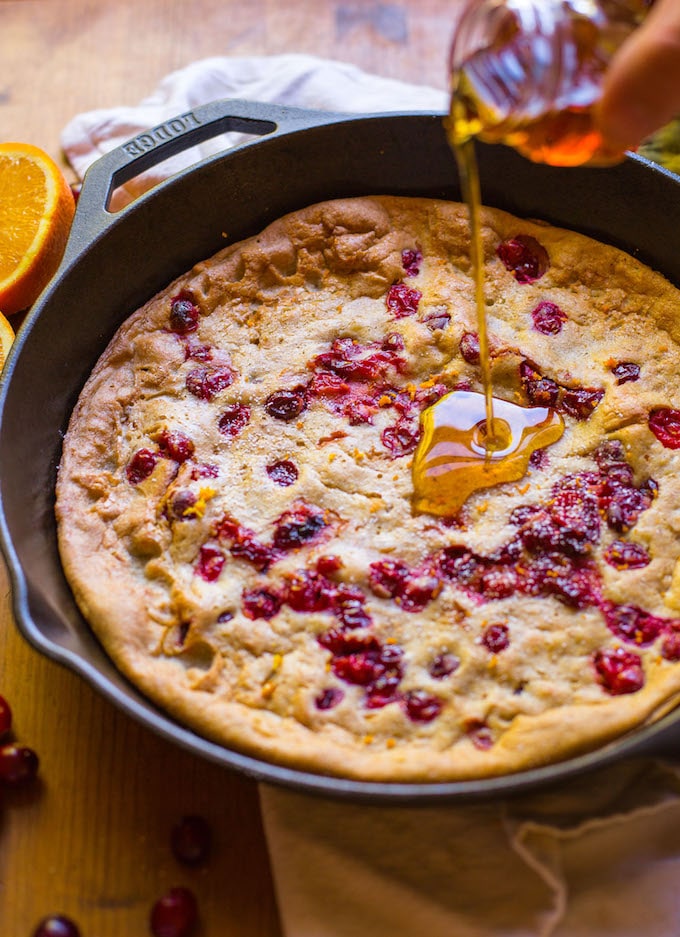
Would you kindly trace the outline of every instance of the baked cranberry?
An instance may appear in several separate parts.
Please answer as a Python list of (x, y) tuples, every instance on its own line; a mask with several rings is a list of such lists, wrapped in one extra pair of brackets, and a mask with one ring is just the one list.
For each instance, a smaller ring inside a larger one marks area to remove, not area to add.
[(194, 343), (189, 340), (185, 344), (185, 360), (194, 360), (203, 362), (207, 362), (213, 360), (213, 350), (212, 346), (205, 344), (200, 344)]
[(32, 781), (37, 774), (39, 766), (39, 758), (33, 750), (25, 746), (12, 743), (0, 746), (0, 782), (13, 787), (22, 785)]
[(462, 357), (465, 361), (471, 364), (478, 364), (480, 361), (480, 348), (479, 337), (476, 332), (464, 332), (459, 343), (459, 350)]
[(234, 403), (225, 408), (218, 420), (218, 426), (220, 433), (230, 439), (236, 437), (244, 428), (249, 422), (251, 413), (250, 409), (246, 404)]
[(386, 302), (388, 310), (392, 313), (395, 318), (401, 318), (417, 314), (419, 302), (422, 297), (422, 293), (418, 290), (411, 288), (400, 282), (392, 285), (387, 293)]
[(126, 478), (131, 485), (137, 485), (148, 478), (153, 472), (158, 460), (158, 455), (154, 452), (147, 448), (141, 448), (134, 453), (126, 467)]
[(521, 234), (500, 243), (496, 250), (497, 255), (507, 269), (512, 272), (519, 283), (531, 283), (544, 275), (549, 266), (549, 256), (544, 247), (533, 237)]
[(563, 323), (567, 320), (567, 315), (562, 311), (560, 307), (553, 303), (548, 301), (542, 301), (532, 310), (531, 315), (534, 327), (539, 332), (546, 335), (552, 335), (557, 334), (561, 331)]
[(197, 497), (192, 491), (185, 489), (177, 492), (172, 499), (171, 504), (171, 513), (173, 518), (180, 520), (197, 516), (192, 510), (197, 502)]
[(617, 385), (621, 385), (628, 382), (637, 381), (640, 375), (640, 366), (632, 362), (620, 362), (611, 367), (611, 372), (617, 379)]
[(189, 293), (183, 291), (171, 299), (170, 312), (169, 317), (170, 329), (177, 334), (184, 335), (197, 330), (200, 312)]
[(264, 407), (267, 413), (272, 417), (278, 420), (286, 422), (290, 421), (296, 418), (303, 412), (306, 407), (306, 396), (304, 388), (299, 387), (294, 389), (284, 389), (274, 392), (267, 397), (264, 403)]
[(54, 915), (42, 919), (33, 932), (32, 937), (80, 937), (80, 930), (71, 919), (63, 915)]
[(520, 377), (530, 403), (535, 406), (550, 407), (556, 407), (559, 397), (560, 387), (554, 380), (544, 377), (525, 361), (520, 364)]
[(292, 609), (302, 612), (315, 612), (328, 610), (332, 607), (337, 595), (337, 586), (318, 572), (307, 570), (301, 570), (289, 577), (286, 586), (285, 601)]
[(371, 624), (371, 619), (364, 606), (365, 598), (358, 588), (347, 585), (339, 586), (333, 608), (333, 612), (336, 618), (347, 628), (358, 628), (365, 627)]
[(594, 456), (596, 463), (601, 470), (606, 471), (610, 466), (621, 463), (625, 463), (625, 451), (623, 445), (620, 440), (614, 439), (608, 439), (601, 442), (595, 451)]
[(404, 272), (406, 277), (413, 277), (418, 275), (420, 271), (420, 266), (424, 257), (419, 249), (406, 249), (402, 251), (401, 259)]
[(381, 440), (386, 449), (390, 452), (393, 458), (398, 458), (412, 453), (416, 448), (420, 434), (418, 429), (406, 421), (398, 420), (393, 426), (387, 427), (382, 431)]
[(219, 474), (219, 470), (217, 466), (211, 464), (204, 463), (193, 466), (191, 470), (191, 476), (192, 480), (197, 480), (205, 478), (217, 478)]
[(379, 675), (382, 670), (374, 655), (369, 652), (359, 652), (333, 658), (331, 665), (333, 673), (341, 679), (354, 685), (369, 686)]
[(655, 436), (665, 448), (676, 449), (680, 448), (680, 410), (668, 408), (659, 408), (652, 411), (649, 416), (648, 423), (650, 429)]
[(662, 632), (666, 625), (666, 620), (650, 614), (637, 606), (631, 605), (616, 605), (607, 602), (602, 609), (606, 624), (617, 637), (640, 646), (645, 646), (654, 642)]
[(194, 444), (188, 436), (182, 432), (177, 430), (172, 431), (168, 430), (163, 430), (155, 439), (159, 449), (160, 455), (180, 463), (187, 461), (194, 453)]
[(298, 469), (292, 461), (288, 460), (279, 460), (266, 466), (266, 470), (268, 475), (271, 480), (282, 487), (286, 487), (294, 484), (298, 477)]
[(268, 568), (278, 557), (277, 552), (271, 547), (261, 542), (253, 531), (245, 527), (229, 515), (225, 515), (214, 525), (213, 532), (221, 543), (227, 543), (233, 556), (251, 563), (259, 572)]
[(229, 366), (220, 366), (194, 368), (188, 373), (185, 380), (185, 386), (191, 394), (201, 400), (212, 401), (217, 394), (232, 384), (235, 378), (235, 373)]
[(487, 600), (501, 599), (510, 597), (516, 592), (519, 586), (519, 577), (517, 572), (512, 566), (498, 565), (494, 565), (485, 569), (479, 578), (477, 586), (480, 594)]
[(339, 556), (332, 554), (324, 555), (318, 558), (316, 566), (319, 573), (325, 576), (331, 575), (339, 571), (343, 566), (342, 560)]
[(491, 730), (485, 721), (481, 719), (470, 718), (465, 721), (464, 728), (466, 734), (476, 749), (482, 751), (489, 750), (493, 745), (493, 736)]
[(450, 675), (456, 671), (460, 665), (460, 659), (452, 653), (444, 652), (435, 656), (430, 663), (428, 667), (428, 671), (431, 676), (436, 679), (442, 679)]
[(369, 585), (374, 594), (383, 598), (392, 598), (400, 592), (409, 573), (409, 567), (404, 563), (397, 560), (385, 560), (371, 563), (369, 567), (369, 575), (368, 579)]
[(153, 905), (150, 917), (150, 927), (153, 937), (189, 937), (198, 920), (198, 907), (194, 894), (186, 887), (173, 887)]
[(172, 827), (170, 838), (171, 850), (176, 859), (181, 863), (188, 866), (197, 866), (203, 864), (208, 858), (211, 850), (212, 836), (210, 825), (204, 817), (196, 815), (188, 815), (181, 818), (179, 822)]
[(509, 630), (507, 625), (503, 623), (495, 623), (486, 627), (482, 634), (482, 642), (486, 649), (492, 653), (496, 654), (506, 649), (509, 645)]
[(315, 374), (309, 386), (309, 394), (316, 397), (331, 398), (340, 397), (350, 393), (350, 385), (342, 378), (336, 374), (329, 372), (323, 372)]
[(0, 696), (0, 738), (6, 735), (10, 732), (12, 725), (12, 713), (10, 705), (4, 697)]
[(344, 697), (344, 692), (337, 687), (323, 689), (315, 698), (315, 704), (318, 709), (324, 711), (332, 709), (340, 703)]
[(425, 723), (433, 721), (440, 713), (443, 707), (443, 700), (435, 695), (427, 693), (421, 690), (412, 690), (407, 692), (403, 696), (403, 706), (410, 720), (414, 722)]
[(422, 321), (432, 331), (448, 329), (451, 319), (451, 315), (442, 310), (436, 310), (423, 317)]
[(280, 610), (282, 603), (281, 597), (278, 594), (263, 588), (245, 591), (242, 596), (242, 606), (244, 615), (251, 620), (260, 619), (268, 620), (274, 617)]
[(589, 418), (604, 396), (604, 390), (600, 389), (586, 388), (571, 388), (565, 390), (560, 403), (560, 410), (561, 410), (579, 421), (583, 421)]
[(661, 654), (663, 658), (671, 662), (680, 661), (680, 620), (673, 620), (668, 622), (666, 626), (667, 630), (662, 641), (661, 648)]
[(597, 651), (594, 656), (594, 663), (600, 683), (611, 695), (621, 695), (636, 692), (644, 685), (644, 672), (639, 654), (620, 648), (608, 649)]
[(646, 491), (627, 486), (615, 486), (603, 491), (602, 503), (605, 508), (607, 523), (615, 531), (625, 533), (635, 525), (640, 515), (651, 505), (651, 497)]
[(641, 568), (649, 564), (650, 560), (648, 552), (642, 545), (628, 541), (624, 541), (616, 540), (604, 551), (604, 558), (609, 565), (619, 570), (634, 569)]
[(357, 653), (380, 652), (381, 644), (373, 634), (351, 633), (341, 628), (334, 628), (318, 636), (318, 641), (321, 646), (328, 650), (335, 656), (346, 656)]
[(324, 515), (318, 508), (305, 504), (298, 504), (290, 511), (284, 513), (278, 520), (274, 531), (273, 540), (275, 547), (286, 551), (299, 548), (311, 542), (327, 525)]
[(216, 544), (207, 543), (200, 547), (198, 562), (195, 568), (197, 574), (206, 582), (213, 582), (217, 580), (223, 568), (225, 561), (224, 555), (220, 549)]

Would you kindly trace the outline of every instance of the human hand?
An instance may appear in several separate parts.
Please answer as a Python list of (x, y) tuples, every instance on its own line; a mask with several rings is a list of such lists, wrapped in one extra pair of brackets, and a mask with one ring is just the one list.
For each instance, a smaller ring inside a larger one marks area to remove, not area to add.
[(622, 46), (613, 58), (604, 82), (602, 96), (595, 118), (607, 143), (618, 149), (634, 149), (648, 136), (680, 114), (680, 0), (657, 0), (643, 23)]

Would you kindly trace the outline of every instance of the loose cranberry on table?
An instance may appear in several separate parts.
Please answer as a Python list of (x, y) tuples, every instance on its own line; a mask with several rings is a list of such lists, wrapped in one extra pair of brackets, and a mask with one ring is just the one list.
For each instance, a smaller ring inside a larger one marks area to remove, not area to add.
[(12, 722), (12, 713), (8, 702), (0, 695), (0, 739), (11, 730)]
[(189, 937), (195, 927), (198, 917), (198, 908), (195, 896), (189, 889), (182, 887), (176, 887), (171, 889), (155, 903), (151, 911), (150, 920), (150, 930), (153, 937)]
[(62, 915), (57, 915), (44, 918), (38, 925), (34, 931), (32, 937), (80, 937), (80, 930), (72, 920)]
[(31, 749), (25, 746), (9, 743), (0, 747), (0, 783), (13, 787), (22, 785), (33, 780), (37, 774), (39, 766), (39, 760), (37, 754)]
[(206, 861), (211, 851), (212, 837), (210, 826), (205, 818), (197, 815), (188, 815), (183, 817), (173, 828), (171, 832), (171, 847), (173, 854), (178, 861), (189, 866), (197, 866)]

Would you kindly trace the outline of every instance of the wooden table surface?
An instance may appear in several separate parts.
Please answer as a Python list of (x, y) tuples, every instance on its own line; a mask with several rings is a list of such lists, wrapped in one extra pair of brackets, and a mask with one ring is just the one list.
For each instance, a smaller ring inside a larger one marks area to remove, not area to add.
[[(41, 656), (20, 637), (13, 622), (9, 581), (0, 563), (0, 691), (13, 705), (16, 739), (34, 748), (41, 758), (40, 783), (28, 793), (4, 798), (0, 811), (0, 937), (30, 937), (39, 918), (50, 913), (67, 913), (79, 923), (83, 937), (141, 937), (148, 932), (148, 913), (153, 900), (173, 885), (189, 885), (197, 894), (202, 917), (201, 937), (277, 937), (280, 933), (255, 784), (175, 748), (132, 721), (95, 693), (82, 679)], [(241, 56), (301, 52), (347, 61), (378, 74), (445, 88), (448, 47), (457, 0), (420, 0), (416, 3), (316, 0), (83, 0), (0, 0), (0, 139), (33, 142), (61, 160), (60, 130), (78, 112), (121, 104), (133, 105), (151, 92), (166, 73), (211, 55)], [(216, 844), (211, 861), (201, 871), (187, 871), (172, 858), (168, 840), (173, 822), (186, 813), (200, 813), (210, 821)]]

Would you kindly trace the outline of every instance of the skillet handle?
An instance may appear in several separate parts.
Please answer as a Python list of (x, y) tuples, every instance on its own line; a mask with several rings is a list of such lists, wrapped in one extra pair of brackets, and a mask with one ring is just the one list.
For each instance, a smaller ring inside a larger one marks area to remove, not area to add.
[[(225, 133), (234, 132), (249, 134), (255, 137), (273, 136), (347, 119), (347, 115), (243, 100), (225, 99), (207, 103), (141, 133), (98, 159), (86, 172), (70, 236), (62, 263), (64, 267), (113, 224), (121, 213), (108, 210), (112, 193), (131, 179), (164, 161), (208, 140)], [(238, 147), (246, 146), (255, 141), (243, 141)], [(145, 196), (141, 195), (135, 204)]]

